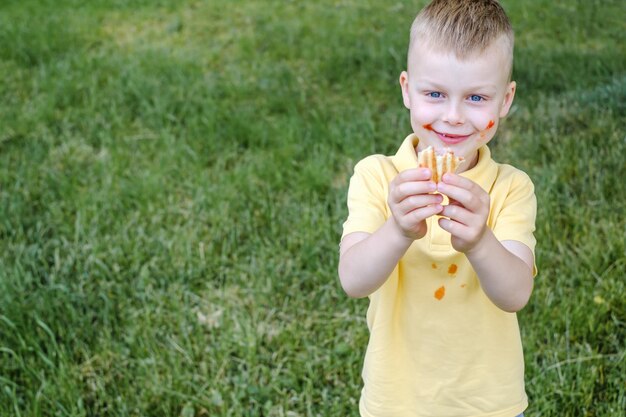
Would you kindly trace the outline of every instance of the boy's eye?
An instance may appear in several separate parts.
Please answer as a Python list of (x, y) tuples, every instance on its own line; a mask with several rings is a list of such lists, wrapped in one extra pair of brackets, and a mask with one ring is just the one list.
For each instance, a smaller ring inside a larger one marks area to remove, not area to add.
[(430, 92), (426, 94), (428, 95), (426, 96), (433, 98), (441, 98), (442, 94), (439, 92)]
[(475, 102), (479, 102), (483, 100), (483, 97), (482, 97), (478, 95), (472, 95), (469, 97), (470, 101)]

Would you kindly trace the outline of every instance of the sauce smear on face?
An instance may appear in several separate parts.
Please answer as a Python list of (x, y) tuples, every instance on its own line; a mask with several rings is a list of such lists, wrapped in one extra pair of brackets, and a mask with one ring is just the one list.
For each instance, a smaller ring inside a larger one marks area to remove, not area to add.
[(432, 131), (433, 131), (432, 125), (430, 124), (424, 124), (422, 127), (427, 130)]
[(488, 123), (488, 124), (484, 130), (482, 131), (480, 131), (480, 138), (481, 140), (485, 140), (486, 138), (486, 134), (487, 130), (491, 129), (495, 124), (496, 123), (492, 120), (491, 119)]

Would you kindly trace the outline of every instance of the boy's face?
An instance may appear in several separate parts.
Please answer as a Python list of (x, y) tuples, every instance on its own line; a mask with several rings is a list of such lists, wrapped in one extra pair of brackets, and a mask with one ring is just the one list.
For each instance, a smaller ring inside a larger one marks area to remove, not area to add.
[(461, 172), (474, 166), (477, 160), (477, 149), (492, 139), (498, 127), (499, 119), (506, 116), (512, 103), (516, 87), (515, 82), (508, 82), (509, 66), (506, 53), (497, 41), (481, 54), (460, 61), (452, 54), (436, 52), (424, 45), (415, 45), (409, 53), (409, 73), (403, 72), (400, 77), (404, 104), (410, 111), (411, 124), (414, 132), (420, 140), (417, 150), (422, 150), (430, 145), (437, 150), (448, 146), (458, 155), (466, 159), (457, 171)]

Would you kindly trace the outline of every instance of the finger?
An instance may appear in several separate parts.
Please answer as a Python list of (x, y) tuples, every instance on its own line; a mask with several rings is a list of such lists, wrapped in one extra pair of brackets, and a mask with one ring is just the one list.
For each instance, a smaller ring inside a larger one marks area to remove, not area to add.
[(460, 188), (459, 186), (440, 182), (438, 185), (438, 191), (455, 201), (458, 206), (458, 203), (473, 212), (480, 212), (481, 210), (488, 209), (489, 203), (489, 197), (487, 193), (478, 186), (471, 186), (471, 189)]
[(447, 205), (443, 207), (441, 215), (446, 217), (452, 220), (460, 223), (466, 225), (470, 225), (476, 220), (477, 216), (473, 213), (464, 207), (457, 205)]
[(461, 205), (465, 206), (467, 202), (471, 200), (473, 194), (468, 190), (454, 185), (441, 182), (437, 184), (437, 191), (445, 195), (452, 201), (457, 205)]
[(404, 215), (404, 218), (411, 222), (411, 223), (416, 224), (432, 216), (440, 213), (443, 208), (440, 204), (432, 205), (416, 209)]
[(394, 201), (399, 202), (410, 196), (417, 195), (421, 195), (431, 193), (436, 190), (436, 184), (431, 181), (411, 181), (402, 183), (396, 186), (393, 191), (393, 195)]
[(442, 178), (442, 182), (446, 184), (454, 185), (458, 187), (470, 190), (474, 187), (479, 187), (475, 182), (465, 177), (452, 173), (445, 173)]
[(405, 214), (417, 209), (420, 208), (432, 205), (441, 204), (443, 200), (442, 196), (438, 194), (422, 194), (420, 195), (415, 195), (405, 198), (397, 207), (399, 212)]
[(444, 217), (437, 220), (441, 228), (449, 232), (454, 238), (458, 239), (466, 244), (475, 244), (481, 237), (484, 233), (484, 230), (481, 230)]
[(438, 221), (440, 227), (444, 230), (448, 232), (453, 236), (463, 240), (468, 240), (471, 231), (469, 227), (463, 224), (453, 220), (446, 218), (439, 218)]
[(395, 180), (397, 179), (399, 183), (410, 181), (425, 181), (431, 179), (432, 173), (430, 169), (426, 168), (411, 168), (413, 169), (408, 169), (401, 172), (397, 175)]
[[(470, 194), (463, 194), (471, 199), (473, 197), (479, 197), (475, 201), (481, 205), (488, 204), (489, 200), (489, 196), (487, 192), (475, 182), (469, 179), (459, 175), (450, 173), (444, 175), (441, 185), (445, 188), (450, 185), (469, 191)], [(467, 207), (468, 201), (460, 202)]]

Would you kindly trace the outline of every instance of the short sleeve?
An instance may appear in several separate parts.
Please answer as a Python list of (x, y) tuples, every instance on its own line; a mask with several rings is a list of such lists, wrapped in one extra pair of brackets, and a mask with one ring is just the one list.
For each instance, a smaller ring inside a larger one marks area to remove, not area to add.
[(355, 166), (354, 173), (350, 180), (347, 199), (348, 213), (348, 217), (343, 226), (342, 238), (348, 234), (355, 232), (362, 232), (373, 233), (377, 230), (384, 224), (388, 217), (387, 199), (388, 187), (387, 180), (375, 156), (371, 156), (361, 161)]
[[(505, 199), (495, 221), (493, 232), (499, 241), (510, 240), (518, 241), (528, 246), (534, 255), (536, 243), (534, 235), (537, 206), (533, 183), (527, 174), (517, 170), (511, 181), (509, 189)], [(535, 265), (533, 275), (536, 275), (537, 270)]]

